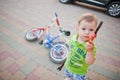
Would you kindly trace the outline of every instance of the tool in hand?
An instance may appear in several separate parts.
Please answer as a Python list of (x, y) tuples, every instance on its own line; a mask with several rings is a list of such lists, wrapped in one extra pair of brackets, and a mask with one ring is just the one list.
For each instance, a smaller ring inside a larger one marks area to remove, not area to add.
[(101, 21), (98, 26), (94, 34), (90, 37), (89, 41), (93, 41), (96, 36), (97, 36), (97, 32), (98, 32), (103, 23), (103, 21)]

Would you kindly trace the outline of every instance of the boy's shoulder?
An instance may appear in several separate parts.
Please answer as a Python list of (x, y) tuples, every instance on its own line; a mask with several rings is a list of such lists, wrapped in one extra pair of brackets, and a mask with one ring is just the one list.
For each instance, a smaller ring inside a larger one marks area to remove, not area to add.
[(73, 36), (69, 39), (72, 40), (76, 41), (78, 36), (76, 33), (75, 35), (71, 35)]
[(77, 42), (77, 34), (76, 34), (72, 35), (72, 36), (69, 41), (69, 44), (73, 44), (73, 43)]

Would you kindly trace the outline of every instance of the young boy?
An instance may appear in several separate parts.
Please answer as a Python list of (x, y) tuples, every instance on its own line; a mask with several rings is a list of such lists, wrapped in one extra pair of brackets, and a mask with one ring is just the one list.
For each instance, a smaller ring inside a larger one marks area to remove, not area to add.
[(95, 60), (95, 57), (96, 49), (94, 45), (93, 41), (88, 40), (90, 39), (90, 38), (94, 33), (96, 29), (97, 23), (97, 19), (95, 15), (90, 13), (85, 13), (87, 14), (83, 14), (80, 18), (78, 22), (78, 25), (76, 29), (77, 29), (77, 34), (72, 37), (69, 42), (69, 47), (70, 51), (68, 55), (65, 63), (66, 71), (66, 80), (86, 80), (85, 76), (87, 72), (89, 65), (93, 64)]

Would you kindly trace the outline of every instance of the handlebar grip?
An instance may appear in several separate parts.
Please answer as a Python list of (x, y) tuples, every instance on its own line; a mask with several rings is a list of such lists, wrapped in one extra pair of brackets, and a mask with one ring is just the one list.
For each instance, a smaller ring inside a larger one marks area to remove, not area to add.
[(58, 17), (57, 13), (55, 11), (55, 16)]
[(58, 18), (56, 18), (56, 22), (58, 26), (59, 28), (60, 26), (60, 24)]

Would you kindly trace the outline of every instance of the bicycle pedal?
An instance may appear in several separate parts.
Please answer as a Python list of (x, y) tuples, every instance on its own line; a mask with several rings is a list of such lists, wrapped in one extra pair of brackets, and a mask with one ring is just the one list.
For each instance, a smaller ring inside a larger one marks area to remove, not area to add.
[(41, 46), (43, 44), (43, 40), (42, 39), (39, 43)]

